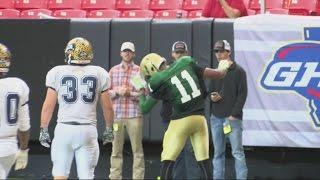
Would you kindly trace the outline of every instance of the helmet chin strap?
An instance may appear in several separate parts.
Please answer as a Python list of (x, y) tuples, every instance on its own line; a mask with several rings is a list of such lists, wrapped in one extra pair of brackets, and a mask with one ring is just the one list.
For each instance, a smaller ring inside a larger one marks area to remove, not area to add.
[(0, 68), (0, 73), (7, 73), (9, 70), (9, 68)]
[(9, 68), (0, 68), (0, 78), (2, 78), (6, 77), (9, 71)]
[(70, 64), (71, 62), (71, 54), (69, 54), (68, 57), (67, 63)]

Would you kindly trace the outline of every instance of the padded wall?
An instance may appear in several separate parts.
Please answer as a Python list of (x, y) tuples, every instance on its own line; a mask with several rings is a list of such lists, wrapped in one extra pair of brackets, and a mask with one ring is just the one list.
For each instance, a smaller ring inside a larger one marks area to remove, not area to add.
[[(40, 118), (41, 108), (46, 94), (45, 80), (47, 72), (53, 67), (64, 63), (64, 51), (65, 45), (68, 41), (69, 37), (69, 20), (0, 20), (0, 42), (8, 46), (13, 56), (13, 59), (9, 75), (12, 76), (18, 77), (26, 81), (26, 82), (30, 88), (30, 101), (29, 101), (31, 120), (31, 140), (37, 140), (39, 136)], [(55, 125), (56, 120), (53, 118), (50, 124), (50, 132), (53, 133), (53, 128)]]
[(136, 53), (135, 62), (138, 66), (140, 64), (141, 60), (150, 50), (150, 19), (115, 19), (111, 21), (110, 49), (110, 54), (109, 58), (110, 62), (110, 67), (120, 63), (121, 61), (120, 52), (120, 48), (122, 43), (128, 41), (133, 42), (135, 45)]

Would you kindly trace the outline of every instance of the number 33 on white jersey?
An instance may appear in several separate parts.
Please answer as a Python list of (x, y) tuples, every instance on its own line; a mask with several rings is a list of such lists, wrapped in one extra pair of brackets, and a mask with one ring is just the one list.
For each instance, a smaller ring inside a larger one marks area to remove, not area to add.
[(72, 65), (62, 65), (55, 67), (48, 72), (46, 79), (46, 86), (53, 89), (57, 92), (58, 98), (59, 107), (58, 116), (58, 122), (62, 122), (75, 121), (81, 123), (90, 123), (94, 125), (96, 124), (96, 105), (101, 93), (109, 88), (110, 84), (110, 78), (108, 72), (102, 68), (98, 66), (88, 65), (84, 66)]

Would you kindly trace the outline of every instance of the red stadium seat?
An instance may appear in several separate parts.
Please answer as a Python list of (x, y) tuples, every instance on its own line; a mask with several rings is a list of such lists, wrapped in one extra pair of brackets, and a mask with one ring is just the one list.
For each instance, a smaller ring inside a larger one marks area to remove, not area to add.
[(132, 10), (128, 11), (124, 11), (121, 16), (121, 17), (126, 18), (153, 18), (154, 12), (150, 10)]
[(116, 10), (92, 10), (94, 11), (89, 11), (91, 12), (87, 13), (87, 17), (90, 18), (116, 18), (120, 17), (121, 13), (120, 11)]
[(251, 1), (252, 0), (243, 0), (244, 6), (245, 4), (246, 9), (249, 9), (249, 5)]
[(319, 2), (318, 0), (291, 0), (290, 4), (289, 5), (289, 12), (290, 14), (299, 15), (315, 15), (317, 11)]
[(149, 0), (117, 0), (116, 7), (117, 10), (135, 10), (144, 9), (148, 9), (149, 5)]
[(0, 0), (0, 9), (7, 9), (5, 8), (10, 9), (14, 9), (14, 7), (15, 1), (13, 0)]
[(288, 9), (289, 7), (289, 5), (291, 0), (283, 0), (283, 7), (281, 8)]
[[(284, 0), (265, 0), (266, 4), (266, 6), (265, 4), (266, 9), (283, 8), (284, 2)], [(251, 0), (249, 4), (249, 9), (258, 10), (260, 10), (260, 0)]]
[(52, 13), (53, 12), (47, 9), (31, 9), (29, 10), (25, 10), (20, 13), (20, 18), (27, 19), (41, 19), (40, 14), (41, 13), (46, 15), (51, 16)]
[(266, 13), (269, 14), (289, 14), (289, 10), (287, 9), (277, 8), (279, 9), (270, 9), (266, 10)]
[(182, 9), (182, 4), (183, 0), (151, 0), (150, 3), (149, 9), (154, 10), (163, 10), (178, 9)]
[(183, 3), (182, 9), (190, 11), (191, 10), (201, 10), (203, 9), (205, 4), (207, 0), (185, 0)]
[(81, 0), (49, 0), (48, 4), (48, 8), (51, 9), (55, 10), (58, 9), (81, 9)]
[(58, 10), (53, 13), (53, 16), (60, 18), (66, 19), (73, 18), (86, 18), (86, 11), (82, 10), (72, 9), (67, 9), (65, 10)]
[(47, 0), (16, 0), (15, 3), (15, 9), (47, 9)]
[(194, 11), (190, 11), (188, 14), (188, 18), (198, 18), (202, 17), (202, 10), (196, 10)]
[(18, 19), (20, 16), (20, 11), (19, 11), (15, 9), (0, 9), (0, 19)]
[(82, 9), (88, 10), (97, 9), (115, 9), (116, 0), (83, 0), (82, 3)]
[(258, 10), (260, 9), (260, 0), (250, 0), (249, 5), (249, 9)]
[(158, 11), (156, 12), (154, 17), (157, 18), (168, 19), (183, 18), (187, 18), (188, 14), (187, 11), (178, 9), (179, 10), (166, 10)]
[(250, 17), (250, 15), (255, 15), (259, 13), (259, 12), (252, 9), (247, 9), (247, 13)]

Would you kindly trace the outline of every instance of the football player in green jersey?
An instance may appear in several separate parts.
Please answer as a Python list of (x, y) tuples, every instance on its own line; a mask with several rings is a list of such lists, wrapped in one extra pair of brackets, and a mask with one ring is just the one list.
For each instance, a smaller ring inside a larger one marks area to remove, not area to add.
[[(172, 179), (172, 168), (177, 157), (183, 148), (187, 139), (190, 137), (196, 158), (203, 174), (203, 178), (208, 179), (212, 179), (211, 161), (209, 159), (209, 141), (207, 124), (204, 115), (204, 99), (206, 95), (203, 80), (205, 78), (223, 78), (227, 71), (230, 64), (224, 61), (220, 63), (218, 69), (204, 68), (199, 67), (190, 56), (185, 56), (177, 60), (169, 67), (166, 66), (166, 60), (157, 54), (152, 53), (145, 56), (141, 62), (140, 69), (145, 78), (148, 79), (148, 85), (151, 97), (153, 98), (169, 102), (172, 104), (173, 110), (170, 123), (163, 140), (163, 150), (161, 156), (161, 160), (163, 164), (161, 172), (161, 179)], [(146, 107), (152, 109), (148, 105), (148, 103), (145, 103)], [(142, 111), (147, 110), (142, 107)], [(153, 104), (152, 100), (149, 105)]]

